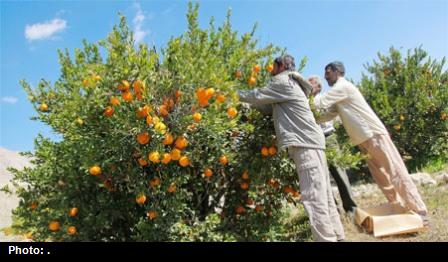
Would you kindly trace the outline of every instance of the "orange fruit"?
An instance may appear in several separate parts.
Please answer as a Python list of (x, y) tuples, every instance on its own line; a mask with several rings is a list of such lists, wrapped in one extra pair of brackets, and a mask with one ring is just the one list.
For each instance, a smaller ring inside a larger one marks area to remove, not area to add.
[(169, 102), (168, 105), (168, 107), (170, 110), (174, 108), (175, 104), (174, 100), (171, 98), (170, 98), (168, 102)]
[(150, 115), (149, 114), (146, 118), (146, 122), (148, 126), (149, 125), (153, 124), (153, 117)]
[(148, 213), (147, 211), (147, 216), (150, 220), (154, 220), (157, 216), (157, 212), (155, 211), (149, 211)]
[(126, 90), (128, 90), (130, 87), (130, 83), (126, 80), (122, 80), (122, 82), (121, 82), (123, 86), (125, 89)]
[(147, 199), (145, 195), (143, 194), (142, 194), (136, 197), (136, 203), (141, 205), (145, 203)]
[(148, 164), (148, 162), (143, 158), (139, 158), (138, 161), (139, 165), (143, 167), (143, 166), (147, 166)]
[(155, 124), (154, 128), (158, 133), (163, 134), (166, 132), (166, 125), (164, 123), (160, 122), (159, 122)]
[(277, 150), (275, 146), (271, 146), (268, 150), (268, 152), (270, 156), (274, 156), (277, 152)]
[(155, 163), (159, 163), (160, 161), (160, 154), (158, 152), (154, 151), (155, 152), (151, 152), (148, 156), (148, 158), (151, 162)]
[(70, 226), (69, 228), (68, 226), (67, 232), (69, 235), (73, 235), (77, 233), (77, 230), (75, 226)]
[(84, 124), (84, 121), (80, 118), (78, 117), (76, 120), (77, 124), (82, 125)]
[[(199, 105), (202, 107), (206, 107), (208, 105), (208, 101), (209, 99), (207, 95), (207, 91), (203, 88), (201, 87), (196, 90), (196, 95), (199, 102)], [(211, 92), (210, 90), (209, 93)]]
[(140, 93), (142, 89), (143, 86), (141, 81), (139, 80), (137, 80), (133, 82), (133, 87), (136, 93)]
[(102, 171), (100, 167), (96, 165), (91, 167), (90, 166), (89, 173), (94, 176), (100, 175)]
[(164, 153), (161, 161), (163, 164), (168, 164), (171, 160), (171, 155), (168, 153)]
[(301, 196), (299, 192), (294, 190), (292, 193), (293, 197), (296, 198), (300, 198)]
[(226, 98), (223, 94), (219, 94), (216, 98), (216, 102), (217, 101), (221, 103), (225, 102)]
[(109, 101), (112, 106), (116, 106), (120, 105), (120, 102), (118, 98), (114, 96), (113, 95), (110, 99), (110, 101)]
[(176, 90), (175, 93), (175, 97), (179, 99), (182, 95), (182, 92), (180, 90)]
[(262, 156), (265, 157), (269, 156), (269, 149), (266, 147), (262, 147), (261, 152)]
[(167, 190), (168, 193), (173, 193), (175, 192), (177, 188), (175, 183), (171, 183)]
[(89, 80), (88, 79), (84, 79), (82, 82), (82, 84), (84, 87), (88, 87), (89, 85)]
[(220, 163), (223, 165), (227, 165), (228, 163), (228, 158), (224, 155), (222, 155), (219, 159)]
[(406, 118), (402, 115), (400, 115), (400, 121), (404, 121), (405, 119)]
[(94, 81), (98, 81), (102, 80), (101, 76), (94, 74), (92, 78)]
[(233, 118), (238, 114), (238, 112), (234, 107), (230, 107), (229, 109), (228, 107), (227, 113), (228, 117)]
[(208, 168), (204, 170), (204, 177), (211, 177), (213, 175), (213, 171), (210, 169)]
[(278, 189), (280, 185), (279, 182), (274, 179), (270, 179), (268, 182), (268, 186), (269, 185), (275, 189)]
[(199, 113), (194, 113), (193, 115), (193, 119), (195, 122), (199, 122), (202, 118), (202, 115)]
[(60, 227), (61, 226), (59, 221), (57, 221), (53, 220), (52, 222), (51, 220), (48, 226), (49, 229), (54, 232), (59, 231)]
[(105, 117), (111, 117), (114, 113), (114, 109), (111, 107), (109, 106), (104, 109), (104, 113), (103, 113)]
[(161, 105), (159, 108), (159, 112), (161, 116), (165, 117), (168, 116), (169, 113), (166, 105)]
[(249, 179), (249, 175), (247, 170), (245, 170), (242, 175), (242, 179), (247, 180)]
[(159, 186), (161, 182), (160, 179), (161, 178), (156, 177), (152, 179), (151, 179), (149, 183), (152, 188)]
[(444, 112), (443, 111), (440, 115), (440, 119), (443, 121), (447, 119), (447, 114)]
[(215, 92), (214, 88), (208, 88), (207, 90), (206, 88), (205, 95), (207, 99), (208, 99), (212, 98), (215, 93)]
[(285, 192), (283, 193), (289, 194), (293, 194), (294, 190), (291, 186), (285, 186), (283, 191)]
[(268, 72), (272, 72), (274, 67), (272, 64), (268, 64), (270, 65), (267, 65), (266, 69)]
[(252, 70), (252, 71), (256, 73), (260, 72), (261, 68), (261, 66), (257, 64), (257, 65), (254, 66)]
[(139, 144), (143, 145), (147, 144), (150, 140), (150, 137), (148, 133), (146, 132), (142, 133), (141, 133), (137, 135), (137, 138), (136, 138)]
[(239, 70), (238, 69), (235, 73), (235, 77), (237, 78), (241, 78), (242, 76), (242, 72)]
[(185, 137), (181, 136), (177, 138), (175, 142), (175, 147), (181, 150), (182, 150), (188, 146), (188, 141)]
[(189, 158), (186, 156), (182, 156), (179, 160), (179, 164), (183, 167), (187, 167), (190, 163)]
[(127, 102), (132, 102), (133, 100), (133, 96), (131, 92), (127, 91), (125, 91), (122, 95), (123, 100)]
[(274, 179), (272, 178), (268, 180), (268, 184), (271, 186), (273, 186), (278, 182)]
[(249, 188), (249, 184), (245, 182), (244, 182), (240, 184), (241, 189), (246, 190), (250, 189)]
[(32, 210), (36, 209), (38, 205), (38, 203), (36, 202), (32, 202), (31, 204), (30, 202), (29, 208)]
[(235, 210), (236, 213), (242, 215), (240, 214), (244, 214), (246, 211), (246, 210), (242, 205), (238, 205)]
[(255, 85), (256, 83), (256, 78), (252, 76), (248, 79), (248, 85), (251, 86)]
[(397, 124), (392, 127), (397, 131), (399, 131), (401, 129), (401, 125), (399, 124)]
[(175, 148), (176, 149), (174, 149), (170, 152), (171, 158), (171, 159), (176, 161), (180, 159), (181, 157), (181, 152), (180, 150)]
[(71, 217), (75, 217), (78, 213), (78, 209), (77, 207), (73, 207), (69, 209), (69, 216)]
[(149, 115), (150, 111), (150, 107), (146, 105), (143, 107), (138, 109), (137, 112), (137, 118), (142, 119), (140, 118), (145, 118)]
[(46, 103), (42, 103), (39, 107), (39, 110), (43, 112), (47, 111), (49, 107), (48, 106)]
[(127, 80), (123, 80), (118, 86), (119, 87), (117, 87), (119, 91), (124, 92), (128, 92), (128, 91), (130, 87), (130, 85), (128, 81)]
[(172, 135), (168, 133), (166, 133), (164, 137), (164, 139), (162, 143), (165, 145), (170, 145), (172, 144), (174, 139)]

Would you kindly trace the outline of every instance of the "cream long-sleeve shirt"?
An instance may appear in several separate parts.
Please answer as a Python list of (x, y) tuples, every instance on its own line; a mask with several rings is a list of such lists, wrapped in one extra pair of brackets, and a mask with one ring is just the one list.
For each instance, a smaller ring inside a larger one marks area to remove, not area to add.
[(343, 125), (349, 135), (352, 142), (356, 145), (360, 144), (377, 134), (388, 134), (387, 130), (384, 125), (366, 101), (358, 88), (341, 76), (330, 90), (324, 94), (315, 98), (314, 102), (317, 109), (321, 111), (321, 117), (316, 121), (321, 122), (325, 122), (339, 115)]

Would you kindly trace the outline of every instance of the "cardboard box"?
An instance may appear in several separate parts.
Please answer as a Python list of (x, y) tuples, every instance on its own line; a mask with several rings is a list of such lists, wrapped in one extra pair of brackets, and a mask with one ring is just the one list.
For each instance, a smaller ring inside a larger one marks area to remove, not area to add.
[(355, 220), (358, 225), (365, 228), (369, 232), (373, 232), (374, 237), (381, 237), (402, 234), (413, 233), (418, 232), (424, 229), (422, 218), (414, 212), (407, 210), (398, 204), (387, 203), (389, 204), (384, 204), (377, 207), (362, 209), (358, 207), (355, 213)]

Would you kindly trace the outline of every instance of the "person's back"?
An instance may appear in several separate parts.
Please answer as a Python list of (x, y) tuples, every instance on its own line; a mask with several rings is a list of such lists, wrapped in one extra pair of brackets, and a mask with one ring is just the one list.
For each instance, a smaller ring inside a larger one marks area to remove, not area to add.
[(287, 71), (286, 71), (273, 77), (269, 86), (269, 89), (279, 95), (284, 97), (283, 101), (272, 104), (273, 108), (273, 112), (274, 124), (279, 141), (279, 143), (282, 147), (293, 146), (305, 147), (310, 148), (325, 149), (325, 139), (321, 130), (317, 124), (310, 108), (307, 98), (298, 84), (289, 76)]

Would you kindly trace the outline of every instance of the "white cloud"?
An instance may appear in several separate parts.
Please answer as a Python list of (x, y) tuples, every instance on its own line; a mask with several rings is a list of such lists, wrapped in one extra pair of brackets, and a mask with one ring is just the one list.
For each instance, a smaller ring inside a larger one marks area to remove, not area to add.
[(137, 2), (134, 3), (134, 8), (136, 8), (137, 12), (134, 18), (133, 19), (134, 29), (133, 27), (135, 43), (138, 43), (144, 40), (144, 38), (148, 35), (149, 31), (147, 30), (143, 30), (143, 25), (144, 21), (152, 18), (152, 15), (146, 15), (141, 8), (140, 4)]
[(67, 24), (66, 20), (56, 18), (52, 20), (48, 22), (48, 21), (44, 23), (38, 23), (31, 25), (26, 25), (25, 31), (25, 35), (26, 39), (31, 40), (29, 41), (46, 39), (51, 37), (57, 33), (62, 31), (66, 28)]
[(15, 97), (7, 96), (6, 97), (2, 97), (1, 100), (2, 102), (10, 104), (14, 104), (19, 100)]

